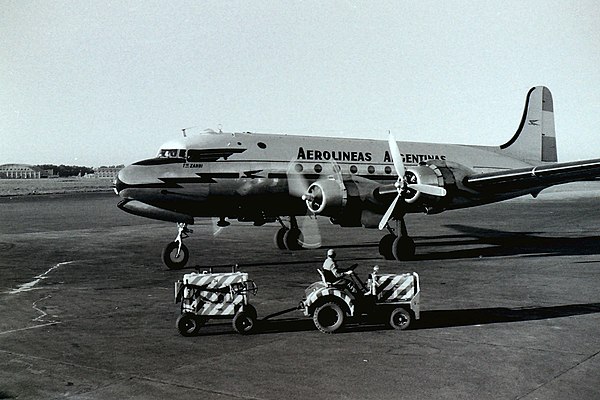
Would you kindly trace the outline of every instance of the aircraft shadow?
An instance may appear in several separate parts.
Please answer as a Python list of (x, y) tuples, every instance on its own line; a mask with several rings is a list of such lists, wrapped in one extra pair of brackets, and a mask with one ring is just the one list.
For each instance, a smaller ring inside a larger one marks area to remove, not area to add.
[[(420, 320), (414, 321), (409, 329), (414, 330), (441, 329), (446, 328), (531, 321), (551, 319), (590, 314), (600, 313), (600, 303), (588, 303), (553, 306), (512, 308), (502, 307), (467, 309), (422, 311)], [(317, 330), (313, 323), (312, 319), (307, 317), (272, 319), (268, 317), (258, 318), (258, 324), (254, 335), (302, 332)], [(336, 334), (392, 330), (385, 323), (365, 323), (351, 322)], [(211, 324), (209, 331), (201, 331), (199, 336), (209, 336), (234, 334), (229, 323)]]
[[(320, 262), (316, 261), (311, 257), (290, 261), (286, 261), (282, 259), (276, 261), (256, 262), (241, 262), (237, 264), (237, 269), (241, 271), (249, 267), (267, 267), (271, 266), (278, 267), (288, 265), (299, 265), (314, 264), (315, 268), (321, 265)], [(213, 268), (215, 272), (231, 272), (233, 267), (231, 263), (223, 264), (197, 265), (186, 267), (180, 270), (194, 270), (199, 272)], [(350, 261), (372, 261), (374, 257), (363, 257), (359, 258), (353, 257)], [(344, 262), (349, 261), (342, 258), (339, 259)], [(300, 253), (305, 250), (299, 250)]]
[(421, 311), (421, 319), (415, 322), (413, 329), (434, 329), (465, 326), (483, 325), (487, 324), (520, 322), (550, 319), (589, 314), (600, 313), (600, 303), (589, 303), (585, 304), (576, 304), (555, 306), (539, 307), (508, 308), (504, 307), (483, 308), (475, 309), (443, 310)]
[[(539, 236), (539, 232), (511, 232), (460, 225), (445, 225), (464, 234), (433, 237), (422, 237), (415, 240), (418, 248), (414, 260), (439, 260), (487, 257), (497, 257), (521, 255), (530, 256), (542, 254), (549, 256), (562, 256), (569, 255), (576, 256), (600, 254), (600, 236), (556, 237)], [(435, 251), (436, 246), (470, 247), (446, 251)], [(425, 253), (418, 251), (425, 248), (432, 248), (432, 253)]]

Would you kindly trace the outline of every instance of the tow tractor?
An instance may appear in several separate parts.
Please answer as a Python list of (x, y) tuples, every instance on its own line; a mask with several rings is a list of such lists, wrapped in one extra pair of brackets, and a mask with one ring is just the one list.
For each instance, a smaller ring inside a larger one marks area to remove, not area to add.
[[(412, 321), (420, 318), (420, 286), (418, 273), (392, 274), (379, 274), (379, 267), (375, 265), (365, 284), (354, 271), (358, 264), (350, 266), (348, 278), (343, 278), (333, 282), (328, 281), (323, 270), (317, 268), (322, 280), (313, 283), (305, 291), (305, 297), (298, 306), (263, 318), (265, 320), (271, 317), (299, 309), (312, 318), (315, 325), (322, 333), (333, 333), (341, 329), (348, 318), (360, 318), (379, 323), (387, 322), (392, 328), (402, 330), (408, 328)], [(249, 303), (249, 293), (256, 295), (258, 289), (254, 281), (248, 279), (248, 273), (238, 272), (234, 266), (231, 273), (213, 273), (212, 269), (199, 273), (189, 273), (184, 275), (182, 280), (175, 282), (175, 303), (181, 303), (181, 315), (177, 318), (176, 326), (182, 336), (196, 336), (201, 328), (209, 319), (232, 319), (233, 328), (240, 334), (250, 334), (257, 326), (257, 310)]]
[(189, 273), (184, 275), (182, 280), (175, 282), (175, 303), (181, 302), (181, 314), (177, 320), (176, 325), (181, 335), (186, 336), (192, 336), (197, 335), (201, 327), (210, 319), (232, 319), (233, 328), (240, 334), (250, 334), (256, 326), (257, 316), (256, 309), (249, 303), (249, 293), (256, 295), (258, 289), (254, 281), (248, 279), (248, 274), (236, 271), (235, 265), (230, 273), (213, 273), (212, 269), (199, 273)]
[(299, 306), (306, 316), (311, 316), (315, 325), (323, 333), (333, 333), (339, 330), (346, 321), (346, 317), (363, 317), (375, 322), (387, 322), (392, 328), (402, 330), (408, 328), (412, 321), (420, 318), (420, 290), (419, 277), (416, 272), (401, 274), (379, 274), (379, 266), (374, 267), (365, 284), (354, 271), (358, 264), (354, 264), (349, 269), (348, 278), (343, 278), (333, 282), (328, 281), (323, 270), (317, 269), (322, 279), (310, 285), (305, 291), (305, 299), (301, 301)]

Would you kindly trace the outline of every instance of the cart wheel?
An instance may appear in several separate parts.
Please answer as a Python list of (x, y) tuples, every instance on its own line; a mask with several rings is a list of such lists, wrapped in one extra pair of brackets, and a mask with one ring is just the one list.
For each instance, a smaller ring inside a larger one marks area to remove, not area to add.
[(162, 250), (162, 259), (164, 264), (170, 269), (180, 269), (184, 267), (187, 263), (189, 259), (189, 251), (187, 247), (183, 244), (181, 246), (181, 250), (178, 256), (177, 254), (179, 246), (178, 242), (171, 242)]
[(234, 317), (232, 323), (235, 330), (239, 333), (243, 335), (248, 334), (252, 332), (256, 325), (256, 317), (247, 311), (239, 311)]
[(411, 316), (409, 312), (405, 309), (401, 307), (398, 307), (393, 310), (390, 315), (389, 323), (391, 327), (395, 329), (402, 330), (407, 329), (411, 322)]
[(201, 327), (206, 321), (192, 313), (184, 313), (177, 318), (176, 324), (177, 328), (182, 336), (188, 337), (197, 335), (198, 332)]
[(344, 313), (341, 307), (335, 302), (328, 302), (316, 308), (313, 315), (313, 320), (315, 325), (321, 332), (330, 334), (335, 332), (343, 326), (344, 320)]
[(244, 312), (245, 312), (252, 317), (255, 321), (259, 318), (257, 318), (257, 313), (256, 309), (253, 305), (249, 304), (245, 306), (244, 307)]

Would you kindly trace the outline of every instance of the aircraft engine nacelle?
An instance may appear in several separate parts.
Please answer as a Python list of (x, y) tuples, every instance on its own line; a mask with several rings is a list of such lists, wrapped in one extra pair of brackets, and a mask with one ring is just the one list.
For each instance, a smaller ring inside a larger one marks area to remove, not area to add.
[[(421, 184), (433, 186), (444, 187), (444, 178), (441, 171), (436, 167), (432, 165), (426, 166), (408, 167), (405, 176), (409, 184)], [(422, 193), (414, 189), (410, 188), (405, 191), (403, 197), (404, 201), (409, 204), (417, 202), (421, 197)]]
[(347, 200), (347, 192), (343, 182), (333, 179), (320, 179), (309, 186), (306, 194), (302, 197), (305, 201), (308, 208), (312, 213), (317, 214), (334, 215), (339, 214), (346, 204)]

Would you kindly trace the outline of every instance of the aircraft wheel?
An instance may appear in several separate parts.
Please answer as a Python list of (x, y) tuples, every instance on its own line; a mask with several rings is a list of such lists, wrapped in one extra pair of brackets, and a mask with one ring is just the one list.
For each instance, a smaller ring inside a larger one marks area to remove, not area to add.
[(287, 249), (284, 239), (286, 232), (290, 229), (282, 227), (275, 233), (274, 238), (274, 243), (278, 249), (284, 250)]
[(193, 336), (197, 335), (199, 330), (205, 321), (192, 313), (184, 313), (178, 317), (176, 322), (176, 326), (181, 335), (186, 337)]
[(245, 310), (243, 311), (239, 311), (234, 317), (232, 323), (235, 330), (239, 333), (243, 335), (249, 334), (253, 331), (256, 326), (256, 317), (253, 315), (252, 310)]
[(382, 238), (379, 243), (379, 253), (387, 260), (393, 260), (394, 258), (392, 250), (393, 245), (395, 240), (396, 240), (396, 236), (392, 234), (388, 234), (383, 237)]
[(285, 233), (283, 238), (285, 245), (288, 250), (300, 250), (302, 247), (301, 243), (302, 232), (298, 229), (288, 229)]
[(319, 331), (330, 334), (336, 332), (343, 326), (344, 320), (344, 312), (340, 306), (335, 302), (328, 302), (316, 308), (313, 315), (313, 320), (315, 325)]
[(162, 256), (163, 263), (170, 269), (180, 269), (184, 267), (187, 263), (189, 259), (189, 251), (187, 247), (183, 244), (181, 246), (181, 250), (178, 256), (177, 254), (179, 245), (177, 242), (171, 242), (163, 249)]
[(411, 316), (409, 312), (405, 309), (401, 307), (398, 307), (393, 310), (390, 315), (389, 321), (389, 325), (393, 328), (398, 330), (402, 330), (407, 329), (411, 322)]
[(398, 236), (394, 241), (392, 247), (392, 253), (393, 257), (397, 260), (409, 260), (414, 258), (415, 252), (415, 244), (412, 238), (408, 236)]

